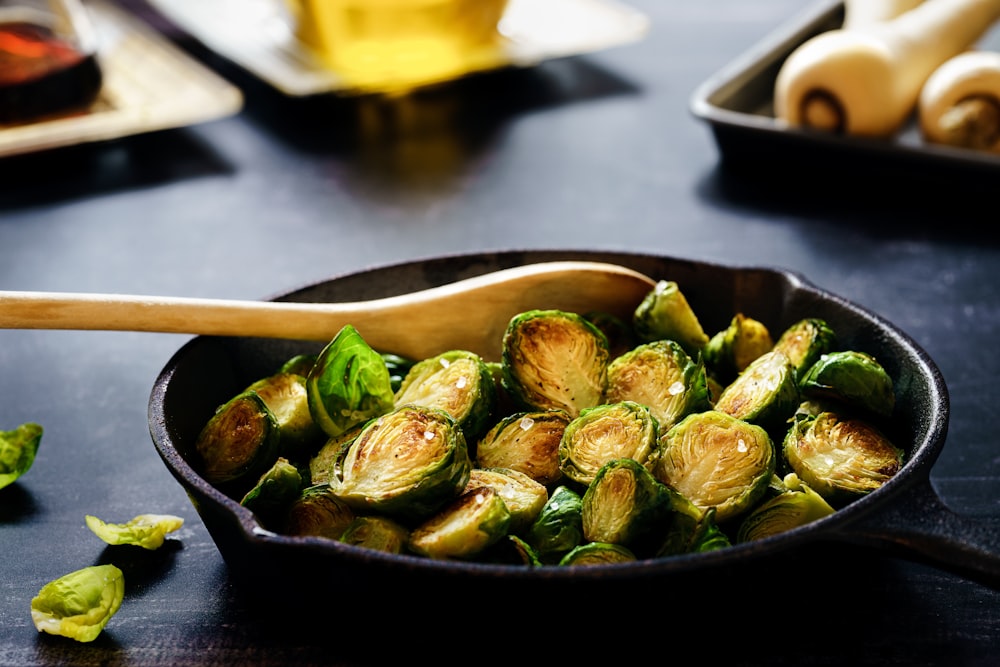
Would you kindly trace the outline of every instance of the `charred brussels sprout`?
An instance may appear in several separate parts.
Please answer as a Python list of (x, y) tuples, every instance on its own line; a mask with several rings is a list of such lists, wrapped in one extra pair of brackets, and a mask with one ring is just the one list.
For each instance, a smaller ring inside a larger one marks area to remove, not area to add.
[(654, 461), (652, 471), (656, 478), (676, 490), (701, 509), (714, 508), (718, 522), (724, 522), (747, 511), (763, 497), (776, 467), (776, 455), (772, 441), (764, 429), (719, 411), (709, 411), (690, 415), (670, 429), (664, 436)]
[(12, 430), (6, 431), (0, 431), (0, 489), (8, 486), (31, 468), (35, 459), (43, 432), (43, 428), (39, 425), (34, 423), (25, 423)]
[(669, 492), (646, 468), (633, 459), (623, 458), (612, 460), (602, 467), (582, 497), (582, 526), (584, 539), (589, 542), (602, 542), (622, 545), (637, 553), (646, 552), (653, 543), (661, 538), (659, 531), (672, 507)]
[(283, 533), (295, 536), (315, 536), (333, 539), (339, 539), (356, 516), (353, 510), (335, 495), (327, 484), (320, 484), (303, 489), (298, 498), (292, 501), (285, 515)]
[(635, 554), (626, 547), (616, 544), (592, 542), (576, 547), (564, 556), (559, 562), (559, 566), (591, 566), (630, 562), (637, 560)]
[(539, 412), (519, 412), (501, 419), (476, 444), (476, 464), (483, 468), (508, 468), (525, 474), (540, 483), (547, 486), (559, 481), (563, 474), (559, 466), (558, 448), (563, 434), (570, 420), (569, 415), (563, 411), (543, 411)]
[(44, 585), (31, 601), (31, 616), (36, 629), (40, 632), (67, 637), (80, 642), (89, 642), (95, 640), (119, 608), (124, 598), (124, 576), (122, 571), (114, 565), (106, 564), (87, 567), (65, 575)]
[(533, 547), (539, 558), (546, 562), (554, 561), (583, 542), (582, 525), (582, 496), (567, 486), (558, 486), (550, 494), (538, 517), (525, 533), (525, 541)]
[(340, 538), (341, 542), (361, 547), (389, 553), (399, 554), (404, 552), (409, 539), (409, 530), (401, 524), (386, 517), (374, 515), (357, 517), (349, 524)]
[(880, 417), (890, 417), (894, 409), (895, 397), (892, 379), (875, 358), (864, 352), (848, 350), (826, 353), (808, 369), (800, 382), (802, 394), (807, 397), (838, 401), (844, 405), (865, 411)]
[(793, 324), (784, 330), (776, 342), (773, 349), (779, 350), (787, 356), (794, 369), (797, 378), (801, 378), (805, 371), (810, 367), (824, 354), (834, 349), (836, 342), (836, 334), (824, 320), (816, 318), (805, 318)]
[(661, 340), (640, 345), (611, 361), (608, 368), (605, 402), (611, 403), (631, 401), (647, 406), (657, 421), (659, 429), (664, 431), (689, 413), (704, 411), (711, 407), (705, 370), (702, 364), (694, 362), (678, 343), (668, 340)]
[(329, 344), (322, 350), (307, 379), (307, 386), (310, 410), (314, 420), (327, 436), (336, 436), (372, 418), (388, 412), (394, 407), (393, 394), (389, 372), (382, 357), (367, 344), (354, 327), (348, 325), (341, 329)]
[(609, 351), (607, 339), (597, 327), (578, 314), (555, 310), (534, 310), (517, 315), (510, 321), (502, 340), (502, 370), (504, 387), (514, 401), (525, 410), (562, 410), (575, 417), (584, 409), (600, 404), (604, 392)]
[(200, 462), (200, 473), (211, 484), (223, 485), (249, 479), (256, 480), (277, 458), (280, 445), (280, 430), (277, 420), (262, 398), (254, 391), (245, 391), (232, 398), (217, 409), (198, 435), (195, 446)]
[(108, 523), (95, 516), (85, 515), (85, 522), (89, 529), (103, 541), (111, 545), (132, 545), (141, 547), (148, 550), (156, 550), (164, 544), (166, 535), (181, 528), (184, 522), (182, 518), (173, 515), (153, 514), (141, 514), (124, 523)]
[(473, 468), (465, 490), (486, 486), (494, 489), (505, 503), (511, 515), (509, 531), (518, 532), (529, 527), (539, 515), (548, 499), (548, 491), (546, 487), (525, 474), (514, 470), (502, 468)]
[(824, 498), (798, 479), (795, 473), (789, 473), (783, 480), (785, 489), (777, 495), (767, 499), (752, 510), (742, 521), (735, 537), (738, 542), (745, 542), (773, 536), (812, 522), (833, 513), (834, 509)]
[(299, 470), (284, 457), (280, 457), (260, 478), (255, 486), (247, 492), (241, 500), (241, 504), (255, 513), (262, 522), (269, 525), (283, 515), (286, 509), (299, 495), (303, 487), (303, 480)]
[(422, 520), (439, 509), (464, 489), (469, 479), (471, 464), (464, 435), (452, 417), (442, 410), (409, 405), (402, 407), (369, 422), (347, 448), (329, 483), (334, 493), (350, 505), (361, 511), (380, 513), (405, 520)]
[(477, 555), (507, 535), (511, 517), (509, 509), (497, 490), (490, 487), (479, 487), (467, 490), (437, 514), (413, 530), (410, 536), (409, 548), (418, 554), (437, 559), (469, 558)]
[(763, 354), (770, 351), (774, 345), (769, 329), (761, 322), (738, 312), (732, 319), (728, 327), (712, 336), (703, 351), (704, 363), (718, 380), (724, 383), (730, 382), (753, 361)]
[(604, 404), (585, 410), (567, 425), (559, 447), (560, 466), (565, 476), (585, 486), (590, 484), (604, 465), (614, 459), (631, 458), (644, 465), (656, 447), (658, 435), (657, 422), (646, 406), (629, 400), (617, 403)]
[(783, 442), (783, 453), (790, 467), (804, 483), (832, 503), (845, 502), (875, 490), (897, 473), (903, 464), (904, 452), (893, 444), (880, 430), (864, 420), (844, 417), (836, 413), (827, 411), (814, 416), (801, 415), (794, 421)]
[(699, 320), (676, 282), (661, 280), (639, 305), (633, 315), (633, 327), (640, 342), (651, 342), (655, 340), (667, 339), (677, 341), (689, 355), (695, 356), (700, 353), (709, 340)]
[(314, 443), (321, 442), (324, 436), (323, 432), (313, 419), (310, 411), (305, 376), (294, 373), (278, 373), (252, 383), (247, 389), (256, 392), (264, 401), (275, 417), (280, 431), (280, 452), (286, 456), (294, 456), (312, 447)]
[(724, 412), (734, 417), (759, 425), (768, 430), (784, 432), (786, 424), (800, 402), (800, 395), (793, 368), (785, 355), (778, 351), (771, 351), (757, 358), (730, 384), (724, 389), (715, 404), (715, 410)]
[(482, 433), (496, 403), (496, 389), (490, 369), (480, 357), (472, 352), (453, 350), (416, 363), (405, 377), (394, 398), (396, 407), (408, 404), (441, 409), (449, 413), (462, 429), (468, 442), (472, 442)]

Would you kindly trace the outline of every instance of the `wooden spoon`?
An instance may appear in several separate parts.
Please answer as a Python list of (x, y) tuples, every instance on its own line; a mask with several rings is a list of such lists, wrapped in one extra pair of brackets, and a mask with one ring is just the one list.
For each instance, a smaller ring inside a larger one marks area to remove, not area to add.
[(352, 324), (373, 348), (419, 360), (449, 349), (467, 349), (493, 361), (498, 358), (504, 330), (513, 315), (531, 309), (558, 309), (581, 313), (604, 310), (628, 321), (637, 306), (656, 284), (651, 278), (621, 266), (599, 262), (557, 261), (511, 268), (404, 295), (359, 302), (327, 303), (304, 303), (78, 293), (0, 291), (0, 329), (61, 329), (179, 333), (329, 341), (344, 325)]

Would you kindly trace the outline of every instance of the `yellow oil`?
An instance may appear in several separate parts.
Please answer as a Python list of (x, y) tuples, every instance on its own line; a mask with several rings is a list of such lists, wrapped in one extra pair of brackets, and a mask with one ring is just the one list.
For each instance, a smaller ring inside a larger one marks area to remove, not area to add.
[(494, 66), (502, 59), (498, 26), (508, 0), (290, 0), (295, 12), (299, 39), (314, 50), (343, 80), (346, 87), (364, 90), (401, 90), (461, 76), (469, 72)]

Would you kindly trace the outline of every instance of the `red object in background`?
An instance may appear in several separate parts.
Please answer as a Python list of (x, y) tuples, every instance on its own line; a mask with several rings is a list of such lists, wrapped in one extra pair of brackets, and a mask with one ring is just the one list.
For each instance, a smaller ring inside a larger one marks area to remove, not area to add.
[(94, 55), (81, 52), (73, 45), (58, 37), (45, 27), (25, 22), (0, 23), (0, 123), (16, 123), (59, 112), (82, 107), (91, 103), (100, 91), (102, 79), (100, 67)]

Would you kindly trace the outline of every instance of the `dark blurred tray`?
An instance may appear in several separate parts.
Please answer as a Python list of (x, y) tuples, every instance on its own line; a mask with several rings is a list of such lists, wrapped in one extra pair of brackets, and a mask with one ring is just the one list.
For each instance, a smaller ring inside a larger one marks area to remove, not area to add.
[[(1000, 155), (972, 150), (925, 144), (921, 139), (915, 123), (911, 121), (896, 137), (886, 140), (836, 135), (782, 126), (774, 117), (772, 100), (775, 79), (784, 60), (794, 49), (816, 34), (842, 26), (844, 15), (843, 0), (823, 0), (788, 21), (700, 85), (691, 98), (690, 107), (693, 115), (709, 124), (724, 161), (741, 166), (780, 165), (791, 169), (816, 168), (821, 163), (839, 168), (847, 164), (866, 171), (888, 168), (901, 168), (927, 175), (945, 170), (950, 174), (985, 171), (995, 176), (1000, 167)], [(986, 35), (979, 46), (1000, 48), (1000, 28)]]

